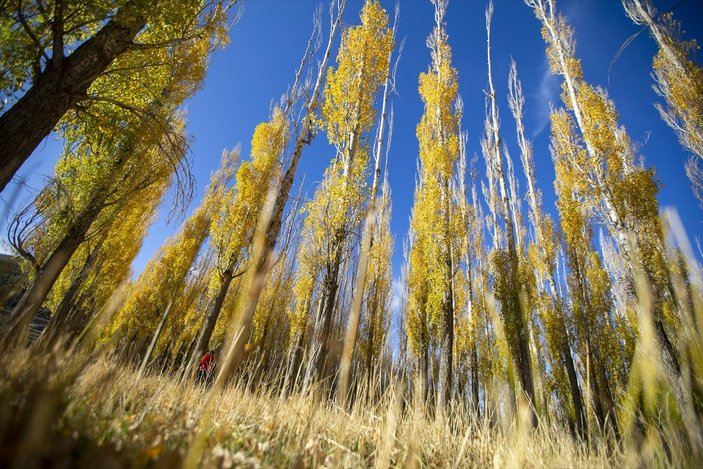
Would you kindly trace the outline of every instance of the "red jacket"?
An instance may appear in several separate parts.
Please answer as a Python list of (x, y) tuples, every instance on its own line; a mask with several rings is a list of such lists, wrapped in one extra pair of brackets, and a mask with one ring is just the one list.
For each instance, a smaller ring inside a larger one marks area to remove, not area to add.
[(206, 353), (201, 359), (199, 363), (199, 370), (202, 371), (206, 372), (210, 370), (212, 363), (213, 359), (213, 355), (209, 353)]

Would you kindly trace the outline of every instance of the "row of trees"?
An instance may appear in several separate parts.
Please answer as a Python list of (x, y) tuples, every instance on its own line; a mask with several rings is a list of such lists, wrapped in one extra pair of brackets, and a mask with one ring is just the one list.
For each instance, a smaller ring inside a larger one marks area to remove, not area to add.
[[(624, 424), (629, 432), (643, 423), (623, 414), (646, 403), (645, 418), (656, 419), (657, 403), (674, 400), (678, 420), (686, 422), (688, 434), (696, 448), (700, 443), (700, 376), (695, 351), (699, 346), (700, 288), (688, 274), (694, 266), (666, 241), (656, 196), (658, 191), (654, 169), (643, 166), (607, 92), (586, 82), (576, 52), (573, 30), (551, 0), (526, 0), (541, 24), (551, 71), (562, 78), (563, 107), (551, 111), (551, 155), (555, 166), (558, 224), (544, 212), (536, 180), (533, 150), (522, 123), (524, 100), (515, 62), (511, 65), (508, 94), (509, 107), (515, 122), (526, 191), (520, 194), (514, 164), (502, 137), (492, 73), (490, 48), (492, 5), (486, 11), (488, 81), (485, 128), (481, 142), (486, 171), (482, 180), (472, 172), (471, 190), (467, 192), (465, 142), (460, 126), (461, 103), (456, 96), (456, 80), (442, 23), (446, 2), (435, 2), (437, 25), (428, 43), (432, 51), (431, 71), (420, 77), (420, 91), (426, 111), (417, 129), (420, 157), (407, 259), (406, 324), (410, 349), (416, 360), (417, 391), (423, 396), (432, 390), (440, 407), (451, 392), (465, 393), (476, 411), (487, 410), (504, 382), (515, 403), (527, 402), (534, 425), (540, 416), (554, 416), (567, 422), (576, 434), (586, 436), (593, 427), (619, 435)], [(655, 59), (655, 78), (668, 107), (660, 106), (664, 119), (678, 131), (680, 140), (690, 151), (698, 133), (693, 122), (701, 120), (700, 95), (693, 84), (701, 72), (687, 53), (696, 48), (673, 34), (677, 27), (669, 15), (658, 18), (649, 2), (625, 2), (626, 11), (637, 21), (647, 23), (664, 51), (669, 46), (690, 69), (690, 88), (673, 99), (665, 73), (677, 64), (664, 64), (662, 51)], [(452, 387), (452, 363), (469, 371)], [(644, 391), (647, 372), (656, 375), (656, 391)], [(695, 184), (697, 163), (691, 160), (686, 167)], [(606, 229), (596, 247), (593, 231), (598, 227)], [(523, 199), (527, 201), (528, 218), (523, 217)]]
[[(552, 0), (525, 0), (541, 24), (551, 71), (562, 78), (562, 106), (551, 113), (551, 155), (555, 167), (558, 221), (542, 205), (532, 147), (523, 126), (524, 100), (515, 62), (511, 65), (507, 97), (515, 128), (523, 178), (503, 141), (491, 60), (491, 3), (486, 12), (487, 52), (486, 116), (481, 144), (485, 173), (479, 176), (476, 159), (467, 159), (462, 105), (445, 22), (447, 0), (434, 0), (435, 25), (428, 39), (429, 67), (418, 79), (424, 112), (416, 130), (419, 146), (418, 173), (402, 278), (397, 347), (390, 345), (393, 236), (390, 229), (391, 205), (387, 158), (393, 129), (392, 94), (399, 51), (395, 26), (377, 0), (365, 1), (357, 25), (341, 27), (345, 1), (331, 1), (327, 38), (323, 34), (321, 10), (316, 13), (313, 30), (290, 88), (253, 133), (250, 158), (242, 159), (239, 150), (225, 151), (198, 207), (152, 259), (136, 281), (128, 285), (129, 267), (164, 195), (171, 189), (176, 209), (190, 199), (188, 144), (181, 105), (202, 83), (209, 53), (224, 44), (230, 3), (184, 1), (182, 5), (146, 7), (135, 1), (112, 5), (95, 18), (73, 3), (18, 3), (16, 11), (3, 11), (8, 33), (0, 38), (4, 61), (3, 92), (9, 97), (23, 95), (1, 116), (0, 130), (16, 129), (13, 116), (44, 112), (30, 101), (57, 72), (61, 89), (70, 88), (67, 69), (116, 23), (121, 31), (138, 28), (101, 69), (86, 74), (59, 117), (44, 126), (61, 132), (67, 143), (54, 177), (35, 200), (17, 214), (10, 227), (11, 244), (24, 259), (30, 281), (5, 336), (6, 343), (23, 344), (29, 322), (42, 304), (54, 313), (40, 344), (73, 342), (100, 317), (111, 316), (100, 338), (126, 360), (188, 377), (197, 358), (207, 349), (218, 349), (221, 365), (215, 387), (225, 386), (233, 373), (253, 387), (272, 383), (285, 394), (317, 384), (344, 404), (394, 380), (406, 380), (419, 402), (431, 403), (439, 412), (456, 402), (469, 406), (476, 415), (492, 415), (502, 401), (528, 409), (533, 426), (542, 418), (565, 423), (581, 438), (603, 431), (618, 435), (649, 429), (661, 408), (699, 448), (703, 366), (700, 327), (703, 290), (696, 261), (667, 238), (659, 210), (654, 169), (643, 166), (607, 92), (586, 82), (577, 56), (573, 31)], [(628, 16), (649, 28), (660, 49), (654, 60), (654, 73), (664, 101), (659, 110), (687, 149), (700, 157), (703, 72), (692, 56), (696, 45), (682, 41), (672, 15), (658, 15), (647, 0), (623, 0)], [(321, 131), (335, 150), (321, 182), (308, 202), (300, 194), (288, 205), (302, 152)], [(686, 166), (694, 184), (702, 179), (695, 159)], [(327, 67), (339, 31), (342, 35), (334, 65)], [(22, 159), (21, 145), (10, 146)]]

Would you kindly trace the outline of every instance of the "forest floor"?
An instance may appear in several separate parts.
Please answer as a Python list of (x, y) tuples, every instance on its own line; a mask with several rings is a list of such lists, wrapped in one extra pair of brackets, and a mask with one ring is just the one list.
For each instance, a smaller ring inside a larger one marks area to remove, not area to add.
[(269, 392), (252, 392), (235, 385), (210, 398), (212, 412), (204, 412), (209, 390), (159, 375), (139, 376), (133, 368), (119, 366), (104, 356), (87, 360), (50, 356), (41, 359), (24, 351), (0, 358), (0, 466), (5, 467), (209, 467), (576, 467), (647, 466), (656, 455), (621, 447), (613, 448), (601, 443), (576, 443), (567, 430), (541, 423), (535, 431), (517, 423), (522, 419), (494, 418), (492, 423), (472, 419), (465, 408), (453, 408), (443, 417), (434, 417), (403, 400), (400, 389), (392, 387), (374, 403), (357, 402), (348, 413), (313, 391), (284, 398)]

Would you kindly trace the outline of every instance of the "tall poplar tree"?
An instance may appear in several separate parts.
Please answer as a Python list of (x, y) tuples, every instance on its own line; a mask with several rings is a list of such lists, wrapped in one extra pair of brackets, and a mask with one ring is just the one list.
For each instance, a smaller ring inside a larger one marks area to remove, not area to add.
[(116, 286), (126, 282), (131, 272), (131, 264), (141, 248), (147, 230), (156, 217), (158, 207), (171, 180), (171, 168), (158, 168), (158, 161), (154, 161), (150, 168), (150, 178), (158, 174), (154, 180), (143, 188), (133, 193), (113, 210), (104, 210), (93, 229), (97, 231), (78, 248), (54, 285), (45, 305), (52, 311), (52, 317), (42, 335), (42, 341), (46, 340), (50, 343), (61, 335), (72, 338), (84, 327), (91, 317), (92, 312), (99, 311), (112, 294)]
[(420, 373), (424, 374), (428, 328), (434, 333), (439, 347), (440, 359), (437, 397), (438, 407), (443, 408), (450, 398), (453, 377), (454, 321), (455, 310), (453, 273), (456, 266), (461, 242), (459, 208), (452, 195), (450, 185), (459, 156), (459, 122), (462, 115), (456, 105), (458, 89), (458, 75), (452, 64), (452, 57), (444, 22), (447, 0), (437, 0), (433, 2), (435, 9), (435, 27), (427, 41), (432, 60), (429, 69), (419, 76), (419, 90), (425, 111), (416, 130), (419, 143), (420, 171), (412, 213), (412, 225), (415, 238), (410, 252), (408, 334), (414, 351), (420, 355)]
[(651, 310), (657, 342), (666, 376), (681, 408), (685, 408), (682, 386), (680, 361), (673, 342), (670, 337), (679, 321), (665, 253), (664, 237), (657, 198), (658, 186), (654, 178), (654, 171), (637, 163), (634, 149), (626, 132), (618, 123), (618, 115), (613, 102), (604, 91), (588, 84), (584, 79), (580, 61), (576, 56), (573, 30), (562, 15), (557, 14), (555, 0), (525, 0), (543, 25), (542, 34), (547, 44), (547, 55), (552, 71), (563, 77), (562, 101), (573, 114), (585, 148), (585, 153), (577, 152), (570, 155), (572, 165), (578, 172), (580, 179), (589, 182), (582, 186), (578, 194), (579, 201), (591, 208), (591, 217), (605, 224), (614, 239), (627, 270), (629, 306), (641, 314), (650, 314), (639, 307), (635, 286), (637, 276), (643, 274), (647, 282), (653, 300)]
[(270, 121), (259, 124), (255, 129), (251, 144), (251, 160), (242, 163), (236, 173), (234, 186), (231, 188), (229, 196), (223, 198), (222, 203), (211, 229), (211, 244), (215, 254), (216, 275), (211, 278), (210, 287), (211, 297), (203, 326), (195, 348), (195, 356), (199, 357), (207, 349), (232, 281), (244, 272), (256, 227), (265, 200), (261, 195), (266, 193), (279, 169), (284, 151), (288, 144), (290, 136), (288, 116), (285, 109), (275, 106)]
[[(568, 301), (563, 296), (559, 288), (556, 274), (558, 258), (558, 251), (561, 247), (558, 237), (557, 228), (550, 216), (543, 211), (540, 191), (537, 186), (532, 143), (526, 138), (523, 120), (523, 112), (524, 100), (521, 83), (517, 75), (517, 64), (512, 60), (509, 78), (509, 105), (516, 124), (517, 139), (520, 150), (520, 157), (527, 185), (527, 198), (529, 210), (529, 217), (533, 230), (533, 240), (528, 247), (528, 265), (535, 270), (536, 289), (534, 301), (545, 329), (546, 341), (551, 354), (557, 359), (551, 364), (555, 375), (566, 373), (573, 411), (573, 419), (577, 433), (584, 438), (587, 433), (587, 422), (579, 380), (571, 349), (572, 337), (567, 308)], [(567, 392), (560, 390), (564, 399)]]
[(311, 355), (310, 367), (317, 373), (322, 373), (327, 358), (333, 314), (340, 284), (340, 268), (349, 251), (350, 232), (358, 227), (360, 222), (361, 208), (365, 198), (365, 183), (369, 158), (368, 135), (375, 121), (375, 97), (389, 74), (389, 57), (394, 43), (392, 30), (388, 26), (388, 16), (376, 0), (368, 0), (363, 6), (360, 14), (361, 24), (350, 28), (344, 32), (337, 58), (337, 67), (328, 72), (322, 114), (321, 126), (326, 131), (329, 142), (335, 146), (336, 154), (312, 200), (305, 208), (307, 213), (299, 257), (301, 267), (296, 278), (296, 306), (292, 316), (291, 338), (292, 356), (289, 379), (293, 377), (299, 362), (309, 310), (312, 303), (316, 277), (321, 276), (317, 311), (315, 315), (313, 344), (318, 348)]
[[(493, 206), (493, 244), (491, 259), (494, 268), (493, 287), (500, 306), (503, 325), (513, 364), (518, 373), (520, 391), (524, 392), (530, 402), (530, 412), (536, 403), (532, 358), (530, 350), (530, 327), (531, 321), (530, 310), (525, 301), (525, 287), (526, 279), (522, 278), (520, 270), (521, 254), (519, 250), (519, 226), (516, 222), (515, 203), (511, 203), (509, 167), (511, 167), (509, 155), (504, 155), (496, 95), (493, 83), (490, 45), (491, 23), (493, 4), (489, 3), (486, 13), (488, 84), (486, 95), (486, 116), (484, 137), (481, 144), (488, 175), (489, 204)], [(537, 425), (536, 416), (532, 412), (532, 424)]]
[[(342, 401), (346, 400), (351, 376), (351, 368), (361, 320), (361, 313), (363, 298), (365, 292), (370, 260), (376, 234), (376, 226), (379, 220), (376, 215), (380, 202), (379, 190), (381, 183), (381, 158), (384, 142), (386, 146), (386, 171), (387, 169), (387, 160), (392, 132), (392, 109), (388, 126), (388, 143), (385, 135), (388, 116), (387, 106), (389, 95), (395, 83), (395, 75), (400, 55), (399, 54), (392, 74), (387, 75), (384, 86), (380, 116), (375, 140), (373, 146), (373, 156), (374, 160), (373, 181), (364, 223), (359, 253), (359, 261), (356, 274), (350, 313), (340, 363), (340, 371), (338, 397)], [(393, 31), (394, 40), (399, 14), (399, 6), (397, 3)], [(392, 48), (389, 54), (389, 64), (393, 52)], [(384, 179), (388, 175), (384, 173)]]
[[(600, 258), (592, 244), (593, 225), (579, 195), (587, 181), (580, 179), (578, 170), (572, 163), (575, 158), (585, 158), (585, 147), (575, 133), (573, 119), (565, 110), (552, 112), (552, 149), (556, 172), (555, 188), (558, 196), (557, 207), (559, 212), (569, 267), (568, 280), (571, 295), (570, 302), (577, 331), (579, 355), (588, 359), (587, 381), (590, 385), (590, 399), (593, 405), (599, 427), (604, 429), (610, 424), (617, 435), (618, 430), (613, 381), (613, 369), (617, 364), (617, 357), (621, 356), (614, 340), (610, 319), (612, 304), (610, 279), (604, 269)], [(611, 363), (610, 370), (606, 363)]]
[[(285, 171), (281, 170), (277, 176), (275, 184), (267, 195), (272, 201), (270, 212), (260, 220), (260, 233), (259, 242), (249, 263), (251, 271), (246, 280), (246, 292), (240, 301), (241, 309), (232, 331), (233, 336), (226, 354), (224, 362), (215, 384), (218, 387), (222, 386), (233, 372), (243, 361), (247, 342), (253, 326), (254, 318), (264, 286), (267, 274), (270, 269), (270, 263), (283, 223), (283, 216), (301, 157), (305, 146), (310, 144), (316, 135), (315, 121), (320, 99), (320, 92), (335, 36), (340, 26), (346, 0), (332, 0), (330, 4), (330, 31), (326, 47), (318, 67), (317, 78), (310, 88), (308, 98), (303, 107), (292, 149)], [(307, 51), (296, 78), (298, 80), (309, 55)], [(316, 26), (320, 26), (321, 20), (315, 19)], [(317, 48), (310, 55), (314, 55)]]
[(670, 126), (676, 133), (682, 146), (694, 155), (686, 164), (686, 172), (691, 180), (694, 193), (703, 207), (703, 98), (703, 68), (694, 55), (701, 49), (695, 40), (686, 41), (682, 37), (680, 22), (674, 19), (673, 13), (658, 13), (650, 0), (621, 0), (626, 12), (634, 23), (647, 26), (659, 49), (653, 61), (653, 73), (655, 80), (655, 90), (666, 101), (666, 106), (656, 102), (657, 108), (666, 124)]
[(364, 288), (365, 308), (360, 333), (360, 355), (363, 361), (365, 373), (370, 377), (378, 365), (388, 333), (390, 326), (390, 303), (393, 284), (391, 259), (393, 252), (394, 238), (390, 228), (391, 212), (391, 196), (388, 181), (384, 178), (378, 203), (378, 210), (373, 227), (374, 231), (373, 236), (374, 241), (369, 252), (368, 280)]

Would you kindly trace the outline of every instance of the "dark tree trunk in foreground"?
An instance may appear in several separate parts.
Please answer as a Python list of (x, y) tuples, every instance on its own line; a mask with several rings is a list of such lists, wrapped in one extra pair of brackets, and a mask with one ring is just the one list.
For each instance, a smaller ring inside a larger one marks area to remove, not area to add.
[(0, 118), (0, 191), (2, 191), (21, 166), (45, 137), (49, 135), (66, 112), (83, 98), (91, 84), (107, 69), (114, 59), (127, 50), (138, 33), (146, 24), (146, 19), (139, 16), (123, 20), (119, 16), (115, 19), (111, 20), (99, 32), (79, 46), (72, 54), (59, 60), (54, 58), (30, 89), (9, 109)]
[(424, 404), (427, 402), (429, 391), (428, 371), (429, 365), (429, 359), (428, 355), (429, 351), (425, 347), (418, 360), (417, 379), (418, 379), (417, 388), (418, 399), (420, 404)]

